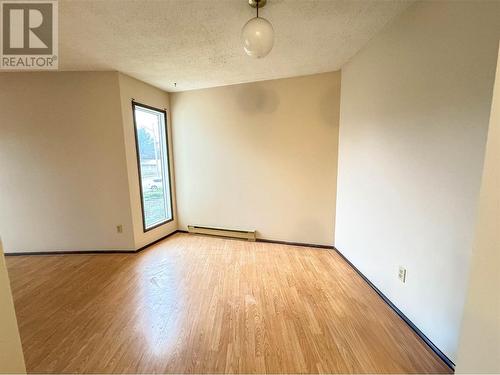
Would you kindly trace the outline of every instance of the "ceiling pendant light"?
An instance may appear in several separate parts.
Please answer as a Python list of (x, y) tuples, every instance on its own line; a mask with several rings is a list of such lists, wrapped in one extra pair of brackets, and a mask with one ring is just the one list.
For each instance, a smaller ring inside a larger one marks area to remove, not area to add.
[(243, 27), (241, 36), (245, 52), (251, 57), (260, 58), (265, 57), (272, 49), (274, 42), (274, 31), (270, 22), (264, 18), (259, 17), (259, 8), (263, 8), (267, 1), (265, 0), (248, 0), (250, 6), (256, 8), (257, 16), (249, 20)]

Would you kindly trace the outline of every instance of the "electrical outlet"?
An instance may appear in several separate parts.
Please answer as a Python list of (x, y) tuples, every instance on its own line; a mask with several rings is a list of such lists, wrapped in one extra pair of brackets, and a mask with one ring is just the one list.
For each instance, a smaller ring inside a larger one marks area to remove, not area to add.
[(123, 226), (121, 225), (117, 225), (116, 227), (117, 233), (123, 233)]
[(401, 282), (405, 283), (406, 281), (407, 269), (402, 266), (399, 267), (398, 278), (399, 278)]

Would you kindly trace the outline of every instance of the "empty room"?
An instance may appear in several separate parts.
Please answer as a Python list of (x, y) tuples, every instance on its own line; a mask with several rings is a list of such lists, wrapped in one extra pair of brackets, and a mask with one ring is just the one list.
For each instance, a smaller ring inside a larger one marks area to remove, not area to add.
[(0, 373), (63, 374), (303, 374), (500, 373), (500, 0), (0, 0)]

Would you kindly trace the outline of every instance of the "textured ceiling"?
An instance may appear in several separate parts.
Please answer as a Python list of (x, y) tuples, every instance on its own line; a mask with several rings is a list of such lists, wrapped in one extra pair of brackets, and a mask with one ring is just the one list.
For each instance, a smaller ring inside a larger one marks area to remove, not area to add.
[(271, 0), (259, 13), (273, 24), (275, 31), (275, 46), (266, 58), (258, 60), (245, 56), (240, 39), (241, 28), (254, 14), (255, 10), (249, 7), (246, 0), (60, 0), (59, 5), (60, 70), (117, 70), (168, 91), (178, 91), (302, 75), (338, 70), (350, 58), (390, 20), (410, 5), (411, 1), (389, 0)]

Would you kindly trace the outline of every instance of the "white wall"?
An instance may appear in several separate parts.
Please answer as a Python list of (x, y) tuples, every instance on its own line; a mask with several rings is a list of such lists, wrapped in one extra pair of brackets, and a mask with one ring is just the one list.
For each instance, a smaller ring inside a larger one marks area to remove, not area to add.
[[(129, 197), (133, 223), (135, 249), (140, 248), (177, 230), (177, 219), (175, 189), (171, 126), (169, 94), (161, 90), (123, 74), (119, 74), (120, 95), (124, 132), (124, 137), (128, 175)], [(140, 190), (136, 151), (134, 127), (131, 101), (133, 99), (140, 103), (161, 109), (165, 109), (167, 113), (167, 124), (170, 162), (173, 212), (174, 220), (149, 231), (144, 233), (143, 229)]]
[[(456, 357), (458, 336), (464, 301), (491, 100), (500, 27), (500, 2), (476, 2), (430, 1), (415, 3), (390, 24), (342, 69), (342, 83), (336, 237), (335, 246), (385, 294), (453, 361)], [(397, 279), (398, 265), (407, 266), (408, 274), (406, 285)]]
[[(118, 78), (118, 74), (111, 72), (46, 72), (42, 73), (1, 73), (0, 79), (0, 233), (3, 237), (5, 252), (18, 252), (80, 250), (134, 249), (130, 207)], [(120, 224), (124, 226), (124, 233), (118, 234), (115, 227)]]
[(8, 276), (4, 258), (1, 239), (0, 240), (0, 328), (0, 373), (12, 374), (13, 373), (26, 373), (24, 360), (18, 328)]
[(179, 213), (179, 227), (184, 230), (188, 224), (193, 224), (257, 230), (259, 238), (330, 245), (333, 241), (337, 161), (338, 121), (340, 86), (340, 72), (322, 74), (171, 94), (178, 209)]
[(458, 373), (500, 373), (500, 230), (500, 82), (500, 54), (499, 54), (491, 115), (479, 204), (478, 220), (476, 228), (468, 293), (465, 307), (461, 333), (457, 369)]

